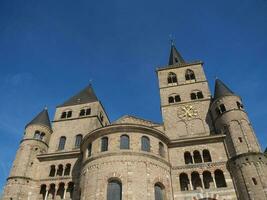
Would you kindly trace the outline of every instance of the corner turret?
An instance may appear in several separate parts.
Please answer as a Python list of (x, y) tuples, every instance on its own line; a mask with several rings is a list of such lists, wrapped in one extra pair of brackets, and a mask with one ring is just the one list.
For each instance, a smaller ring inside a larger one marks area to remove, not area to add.
[(267, 171), (266, 163), (267, 165), (267, 159), (262, 152), (246, 112), (243, 105), (241, 98), (231, 90), (221, 81), (217, 78), (215, 85), (215, 91), (213, 100), (211, 106), (211, 111), (217, 134), (218, 133), (226, 134), (225, 142), (229, 158), (227, 166), (231, 174), (238, 192), (238, 199), (243, 200), (249, 200), (253, 199), (262, 200), (266, 200), (267, 196), (267, 186), (266, 182), (267, 178), (265, 173), (262, 172)]

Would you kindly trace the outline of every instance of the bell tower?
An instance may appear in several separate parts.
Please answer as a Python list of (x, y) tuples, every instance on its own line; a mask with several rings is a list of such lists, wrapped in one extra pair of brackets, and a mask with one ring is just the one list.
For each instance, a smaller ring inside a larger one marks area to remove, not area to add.
[(209, 86), (203, 69), (203, 62), (200, 61), (190, 62), (185, 61), (181, 55), (177, 50), (174, 44), (172, 43), (168, 65), (157, 69), (160, 93), (161, 105), (161, 110), (166, 134), (172, 139), (176, 139), (190, 137), (198, 137), (208, 135), (213, 131), (211, 119), (209, 112), (209, 108), (211, 97)]

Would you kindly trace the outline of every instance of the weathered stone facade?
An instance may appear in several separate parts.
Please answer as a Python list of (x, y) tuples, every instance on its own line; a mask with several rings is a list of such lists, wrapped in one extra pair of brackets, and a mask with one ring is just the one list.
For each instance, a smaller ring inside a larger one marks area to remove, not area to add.
[(62, 199), (85, 200), (209, 200), (267, 200), (267, 159), (261, 149), (240, 98), (219, 80), (216, 80), (215, 95), (211, 95), (202, 62), (185, 62), (172, 44), (169, 65), (157, 69), (163, 121), (162, 125), (132, 116), (124, 116), (111, 124), (101, 103), (97, 98), (91, 86), (87, 87), (64, 103), (56, 108), (55, 116), (51, 126), (46, 108), (25, 127), (25, 133), (20, 145), (4, 190), (3, 200), (39, 200)]

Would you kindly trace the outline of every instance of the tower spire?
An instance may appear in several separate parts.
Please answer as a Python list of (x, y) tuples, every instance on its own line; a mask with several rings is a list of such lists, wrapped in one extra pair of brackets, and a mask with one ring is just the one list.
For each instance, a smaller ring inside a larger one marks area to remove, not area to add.
[(51, 129), (51, 126), (48, 113), (47, 108), (46, 106), (31, 122), (26, 125), (26, 127), (30, 125), (34, 125), (38, 124), (39, 125), (43, 125)]
[(219, 97), (225, 96), (232, 95), (235, 93), (227, 87), (222, 81), (217, 78), (216, 77), (215, 86), (214, 99), (221, 98)]
[(171, 48), (169, 60), (169, 65), (180, 64), (184, 64), (185, 62), (185, 60), (183, 58), (177, 50), (174, 43), (174, 41), (172, 38), (171, 43)]

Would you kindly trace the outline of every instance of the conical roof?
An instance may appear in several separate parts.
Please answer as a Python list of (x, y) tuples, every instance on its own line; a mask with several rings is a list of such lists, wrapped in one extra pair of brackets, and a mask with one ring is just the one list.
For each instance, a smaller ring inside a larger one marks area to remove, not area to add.
[(89, 85), (78, 93), (69, 99), (61, 105), (57, 106), (60, 107), (62, 107), (75, 105), (89, 103), (93, 102), (98, 101), (97, 96), (95, 94), (93, 89), (91, 85)]
[(51, 123), (50, 125), (49, 115), (47, 110), (46, 108), (42, 110), (31, 122), (26, 125), (26, 127), (30, 125), (42, 125), (47, 127), (51, 129)]
[(230, 95), (234, 95), (234, 92), (227, 87), (221, 80), (217, 79), (216, 78), (215, 86), (214, 99), (216, 99), (221, 97)]
[(181, 55), (180, 54), (177, 50), (174, 44), (171, 45), (171, 50), (169, 60), (169, 65), (180, 64), (184, 64), (185, 62)]

